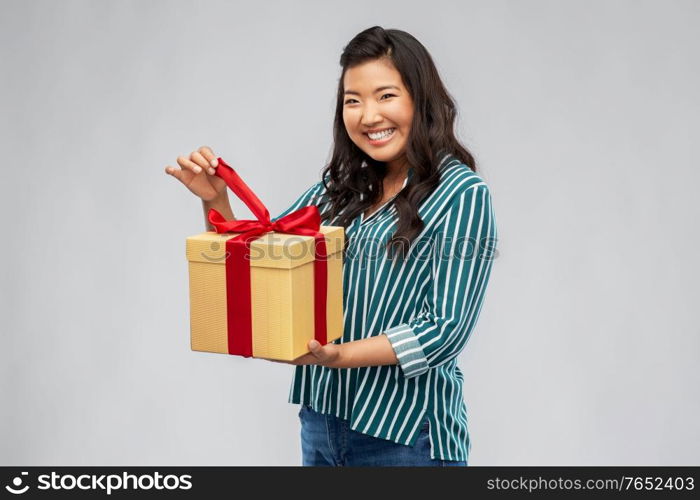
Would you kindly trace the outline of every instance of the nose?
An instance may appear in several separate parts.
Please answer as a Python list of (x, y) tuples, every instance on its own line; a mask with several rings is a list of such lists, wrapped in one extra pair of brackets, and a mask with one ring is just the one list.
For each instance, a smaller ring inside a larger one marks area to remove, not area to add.
[(363, 108), (362, 115), (361, 123), (364, 128), (374, 128), (378, 124), (382, 122), (382, 118), (377, 106), (374, 106), (373, 104), (369, 104)]

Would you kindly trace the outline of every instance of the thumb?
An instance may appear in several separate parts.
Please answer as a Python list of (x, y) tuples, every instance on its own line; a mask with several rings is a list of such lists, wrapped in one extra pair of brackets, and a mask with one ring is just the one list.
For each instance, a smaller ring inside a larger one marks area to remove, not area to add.
[(309, 344), (309, 346), (312, 352), (318, 352), (320, 349), (320, 343), (316, 340), (311, 340)]

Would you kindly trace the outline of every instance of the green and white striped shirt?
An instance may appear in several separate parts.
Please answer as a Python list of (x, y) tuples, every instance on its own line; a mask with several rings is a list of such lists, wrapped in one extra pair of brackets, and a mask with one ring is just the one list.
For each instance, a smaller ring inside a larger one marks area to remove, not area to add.
[[(489, 188), (482, 178), (449, 153), (440, 162), (441, 179), (438, 188), (419, 205), (419, 214), (426, 226), (412, 243), (405, 261), (388, 258), (385, 245), (396, 229), (397, 213), (391, 199), (366, 218), (361, 213), (346, 228), (347, 246), (343, 274), (344, 334), (335, 344), (383, 334), (387, 336), (398, 358), (399, 364), (344, 369), (312, 365), (296, 366), (289, 396), (289, 403), (310, 405), (314, 410), (348, 420), (352, 430), (406, 445), (413, 445), (419, 434), (421, 422), (427, 415), (430, 423), (431, 457), (444, 460), (467, 460), (471, 447), (467, 423), (467, 411), (463, 396), (463, 375), (456, 362), (478, 320), (495, 253), (497, 229)], [(317, 205), (322, 217), (329, 206), (323, 182), (319, 181), (304, 192), (295, 203), (272, 221), (304, 206)], [(321, 224), (336, 226), (337, 217)], [(413, 172), (410, 168), (404, 188)]]

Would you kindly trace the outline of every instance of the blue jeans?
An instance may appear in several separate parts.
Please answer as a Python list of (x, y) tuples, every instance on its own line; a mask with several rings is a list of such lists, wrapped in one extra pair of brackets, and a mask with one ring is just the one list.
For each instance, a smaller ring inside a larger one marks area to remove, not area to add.
[(421, 424), (419, 436), (413, 446), (404, 445), (358, 432), (349, 428), (349, 422), (331, 415), (322, 414), (313, 410), (310, 406), (302, 404), (300, 409), (302, 458), (304, 466), (467, 466), (467, 461), (452, 461), (430, 458), (429, 424), (427, 418)]

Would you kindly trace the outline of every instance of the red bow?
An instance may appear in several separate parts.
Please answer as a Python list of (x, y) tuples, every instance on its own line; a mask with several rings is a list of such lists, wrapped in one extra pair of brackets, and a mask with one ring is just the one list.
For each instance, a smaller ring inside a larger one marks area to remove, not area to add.
[(215, 209), (210, 209), (207, 215), (209, 221), (218, 233), (237, 232), (242, 233), (226, 241), (226, 249), (228, 253), (226, 260), (227, 320), (229, 353), (252, 357), (252, 321), (250, 279), (250, 243), (261, 235), (273, 231), (281, 233), (313, 236), (315, 240), (314, 282), (315, 286), (315, 339), (323, 345), (327, 343), (327, 322), (326, 318), (327, 296), (327, 249), (324, 235), (320, 232), (320, 215), (317, 206), (303, 207), (271, 223), (268, 209), (230, 166), (219, 156), (215, 175), (223, 179), (227, 185), (248, 207), (257, 218), (256, 220), (238, 220), (228, 221)]

